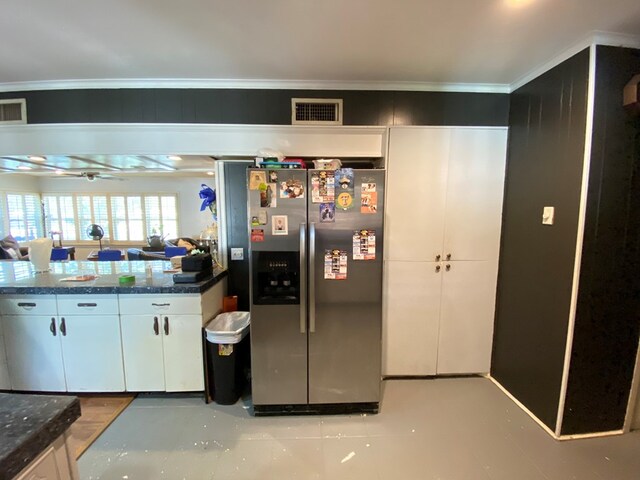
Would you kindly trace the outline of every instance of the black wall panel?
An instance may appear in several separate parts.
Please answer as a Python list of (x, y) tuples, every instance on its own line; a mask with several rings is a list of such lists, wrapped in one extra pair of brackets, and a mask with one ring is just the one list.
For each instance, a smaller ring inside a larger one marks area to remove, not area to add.
[(447, 125), (506, 126), (508, 119), (509, 95), (483, 93), (425, 92), (361, 91), (281, 90), (238, 89), (97, 89), (93, 90), (59, 90), (0, 93), (0, 98), (26, 98), (28, 122), (33, 123), (193, 123), (291, 125), (291, 98), (342, 98), (344, 102), (344, 125)]
[[(511, 94), (510, 127), (507, 164), (492, 366), (492, 375), (551, 429), (555, 428), (565, 351), (574, 264), (585, 136), (589, 53), (586, 49)], [(541, 225), (543, 206), (555, 206), (555, 224), (550, 226)]]
[(593, 136), (584, 238), (576, 319), (562, 433), (569, 434), (617, 430), (623, 427), (637, 350), (640, 325), (640, 123), (640, 117), (630, 115), (622, 108), (622, 91), (625, 84), (636, 74), (640, 73), (640, 50), (599, 46), (596, 53), (596, 73)]
[[(249, 311), (249, 273), (248, 246), (247, 193), (246, 170), (254, 162), (237, 162), (226, 162), (224, 169), (224, 179), (226, 194), (227, 238), (228, 248), (227, 254), (229, 271), (228, 282), (228, 295), (238, 295), (238, 311)], [(244, 260), (231, 260), (231, 247), (244, 248)]]

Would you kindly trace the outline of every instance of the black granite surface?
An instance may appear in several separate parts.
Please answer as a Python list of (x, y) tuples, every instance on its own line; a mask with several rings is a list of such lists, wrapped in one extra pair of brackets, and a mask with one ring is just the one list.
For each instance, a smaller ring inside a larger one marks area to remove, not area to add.
[[(171, 268), (170, 262), (150, 261), (152, 262), (134, 261), (98, 262), (86, 261), (52, 262), (48, 273), (36, 273), (29, 261), (0, 261), (0, 294), (143, 294), (166, 293), (201, 293), (209, 289), (227, 275), (227, 270), (220, 268), (215, 268), (211, 277), (200, 282), (185, 284), (173, 284), (173, 273), (163, 273)], [(69, 282), (62, 279), (86, 274), (98, 275), (97, 279), (81, 282)], [(119, 285), (120, 275), (135, 275), (135, 284)], [(153, 270), (153, 278), (148, 280), (144, 269), (149, 263)]]
[(0, 393), (0, 480), (11, 479), (33, 460), (49, 445), (69, 428), (72, 423), (80, 416), (80, 402), (76, 397), (68, 396), (13, 394)]

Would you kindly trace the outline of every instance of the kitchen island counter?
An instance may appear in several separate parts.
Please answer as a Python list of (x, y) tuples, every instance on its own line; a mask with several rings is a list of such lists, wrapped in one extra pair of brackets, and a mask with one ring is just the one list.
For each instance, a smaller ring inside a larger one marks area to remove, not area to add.
[[(202, 281), (194, 283), (177, 284), (173, 283), (173, 273), (164, 273), (172, 269), (169, 261), (128, 261), (100, 262), (84, 261), (52, 262), (49, 272), (36, 274), (32, 264), (25, 261), (0, 261), (0, 294), (39, 294), (47, 295), (84, 294), (151, 294), (174, 293), (178, 294), (203, 293), (215, 285), (227, 275), (227, 270), (219, 267), (214, 268), (212, 276)], [(135, 284), (119, 285), (120, 275), (135, 275)], [(85, 281), (67, 281), (63, 280), (83, 275), (96, 275), (96, 279)], [(147, 280), (145, 270), (147, 263), (152, 266), (153, 278)]]
[(0, 423), (2, 430), (0, 437), (0, 479), (11, 479), (22, 470), (60, 437), (80, 415), (80, 403), (76, 397), (63, 396), (14, 394), (0, 393)]

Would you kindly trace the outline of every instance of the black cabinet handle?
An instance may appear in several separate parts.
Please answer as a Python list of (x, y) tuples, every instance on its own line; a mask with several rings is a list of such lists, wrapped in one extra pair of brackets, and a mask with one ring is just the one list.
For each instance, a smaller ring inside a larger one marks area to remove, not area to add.
[(63, 316), (61, 319), (60, 327), (60, 331), (64, 337), (65, 335), (66, 337), (66, 326), (65, 319)]
[(439, 266), (438, 264), (435, 268), (435, 272), (438, 273), (440, 272), (441, 268), (440, 264)]
[(55, 319), (53, 316), (51, 319), (50, 328), (50, 332), (51, 332), (53, 336), (56, 336), (56, 328)]
[(97, 307), (97, 303), (78, 303), (77, 306), (80, 307)]
[(168, 317), (165, 316), (164, 319), (164, 331), (165, 335), (169, 336), (169, 321)]
[(154, 332), (156, 336), (159, 335), (159, 326), (158, 317), (154, 317), (154, 327), (153, 325)]
[(36, 307), (36, 303), (26, 302), (19, 302), (17, 305), (20, 307), (31, 308)]
[(159, 307), (163, 307), (172, 305), (169, 303), (159, 303), (161, 304), (156, 303), (152, 303), (152, 306)]
[(446, 266), (446, 271), (450, 271), (451, 267), (450, 263), (449, 265), (448, 263)]

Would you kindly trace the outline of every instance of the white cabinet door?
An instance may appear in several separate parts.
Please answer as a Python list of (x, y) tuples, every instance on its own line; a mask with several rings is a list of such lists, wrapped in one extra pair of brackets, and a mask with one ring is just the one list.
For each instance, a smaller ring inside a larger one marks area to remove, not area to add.
[(204, 377), (202, 347), (202, 317), (198, 315), (168, 315), (162, 317), (162, 321), (165, 379), (166, 391), (170, 392), (187, 391), (200, 391), (204, 389)]
[[(496, 292), (497, 261), (462, 261), (458, 262), (446, 262), (443, 274), (437, 374), (489, 373), (491, 356)], [(446, 271), (446, 265), (450, 265), (450, 270)]]
[(451, 260), (493, 260), (498, 258), (501, 226), (506, 154), (507, 134), (506, 129), (457, 128), (452, 131), (448, 172), (444, 244), (444, 256), (451, 254)]
[(5, 343), (8, 366), (12, 387), (16, 390), (59, 391), (66, 390), (60, 338), (60, 333), (57, 327), (57, 318), (52, 316), (8, 315), (3, 317)]
[(76, 392), (89, 391), (120, 392), (125, 390), (124, 375), (120, 329), (120, 319), (118, 315), (95, 315), (73, 316), (60, 316), (59, 328), (61, 335), (65, 373), (68, 391)]
[(0, 316), (0, 390), (7, 390), (11, 389), (11, 386), (8, 369), (6, 355), (4, 340), (3, 327), (3, 320)]
[(447, 175), (451, 129), (447, 128), (433, 128), (397, 127), (390, 130), (385, 222), (387, 259), (393, 261), (435, 261), (437, 255), (442, 255)]
[(163, 359), (163, 347), (160, 315), (121, 315), (122, 342), (126, 385), (127, 391), (165, 391)]
[(438, 329), (440, 312), (441, 283), (443, 276), (440, 262), (397, 262), (387, 261), (385, 270), (386, 282), (384, 344), (384, 375), (435, 375), (438, 352)]

